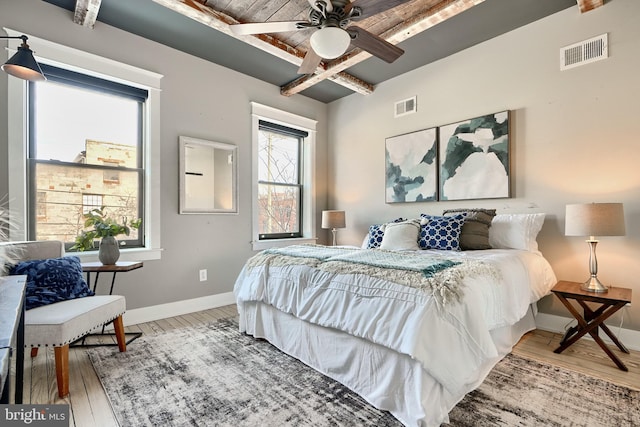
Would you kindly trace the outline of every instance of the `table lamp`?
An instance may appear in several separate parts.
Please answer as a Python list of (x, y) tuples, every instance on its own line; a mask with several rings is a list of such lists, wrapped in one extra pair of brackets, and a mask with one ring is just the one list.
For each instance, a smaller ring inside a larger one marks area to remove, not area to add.
[(333, 236), (333, 246), (336, 246), (336, 233), (338, 228), (345, 228), (345, 212), (338, 210), (326, 210), (322, 212), (322, 229), (331, 229)]
[(595, 236), (621, 236), (625, 235), (625, 227), (623, 205), (622, 203), (592, 203), (590, 204), (572, 204), (566, 205), (565, 231), (565, 236), (589, 236), (589, 239), (585, 241), (590, 244), (590, 256), (589, 260), (590, 272), (590, 277), (581, 287), (582, 290), (593, 292), (607, 292), (608, 288), (599, 281), (597, 277), (597, 269), (596, 246), (598, 242)]

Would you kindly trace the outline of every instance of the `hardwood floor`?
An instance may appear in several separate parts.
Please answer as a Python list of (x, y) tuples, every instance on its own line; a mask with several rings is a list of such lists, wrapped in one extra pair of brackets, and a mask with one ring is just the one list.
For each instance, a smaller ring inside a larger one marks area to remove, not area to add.
[[(89, 360), (85, 349), (73, 348), (70, 352), (69, 364), (70, 374), (70, 395), (64, 399), (58, 398), (55, 376), (54, 350), (40, 351), (36, 358), (31, 358), (27, 350), (25, 358), (25, 373), (24, 402), (36, 404), (70, 404), (70, 426), (85, 427), (109, 427), (118, 425), (114, 416), (107, 398)], [(614, 350), (629, 369), (629, 373), (619, 370), (615, 365), (595, 343), (589, 340), (581, 340), (560, 354), (553, 353), (561, 338), (559, 334), (536, 330), (525, 335), (513, 350), (515, 354), (592, 375), (625, 386), (640, 389), (640, 352), (634, 350), (628, 355)], [(235, 304), (228, 306), (132, 326), (126, 328), (127, 332), (140, 332), (151, 334), (204, 323), (237, 315)]]

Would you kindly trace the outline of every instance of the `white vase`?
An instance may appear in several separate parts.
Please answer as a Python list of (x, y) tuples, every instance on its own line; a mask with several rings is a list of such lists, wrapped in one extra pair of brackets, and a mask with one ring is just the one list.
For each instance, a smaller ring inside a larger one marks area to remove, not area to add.
[(100, 261), (103, 265), (115, 265), (120, 256), (119, 245), (117, 239), (113, 236), (102, 237), (99, 247), (98, 257)]

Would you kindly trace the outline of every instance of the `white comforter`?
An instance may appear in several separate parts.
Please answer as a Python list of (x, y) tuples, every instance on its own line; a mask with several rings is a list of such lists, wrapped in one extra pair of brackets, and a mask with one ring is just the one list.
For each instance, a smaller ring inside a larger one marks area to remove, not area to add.
[[(234, 290), (240, 311), (244, 301), (260, 301), (308, 322), (340, 330), (406, 354), (421, 362), (424, 369), (454, 395), (463, 391), (477, 369), (485, 361), (498, 355), (489, 331), (516, 322), (524, 316), (530, 304), (547, 294), (556, 281), (550, 264), (538, 253), (515, 250), (460, 251), (447, 254), (464, 259), (477, 259), (495, 266), (500, 273), (497, 282), (495, 276), (464, 278), (462, 301), (449, 303), (443, 308), (435, 299), (423, 290), (360, 274), (341, 274), (323, 271), (303, 265), (245, 267), (237, 279)], [(418, 251), (426, 256), (439, 251)]]

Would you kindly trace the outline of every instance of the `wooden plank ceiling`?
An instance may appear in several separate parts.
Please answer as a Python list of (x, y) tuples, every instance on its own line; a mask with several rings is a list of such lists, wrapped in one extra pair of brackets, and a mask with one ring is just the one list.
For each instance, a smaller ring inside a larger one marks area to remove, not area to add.
[[(229, 25), (238, 23), (282, 21), (304, 21), (308, 20), (309, 0), (152, 0), (161, 5), (291, 63), (299, 66), (309, 48), (309, 37), (315, 29), (306, 29), (292, 32), (238, 36), (231, 32)], [(393, 44), (397, 44), (426, 30), (462, 12), (483, 2), (485, 0), (413, 0), (404, 4), (362, 20), (357, 21), (357, 26), (383, 38)], [(291, 96), (327, 79), (362, 94), (368, 94), (374, 91), (373, 85), (345, 72), (350, 67), (371, 57), (367, 52), (355, 48), (349, 50), (342, 56), (336, 59), (321, 62), (314, 74), (303, 75), (281, 88), (281, 93), (286, 96)], [(74, 22), (93, 29), (101, 4), (101, 0), (76, 0)], [(603, 5), (605, 0), (576, 0), (580, 11), (584, 13)]]

